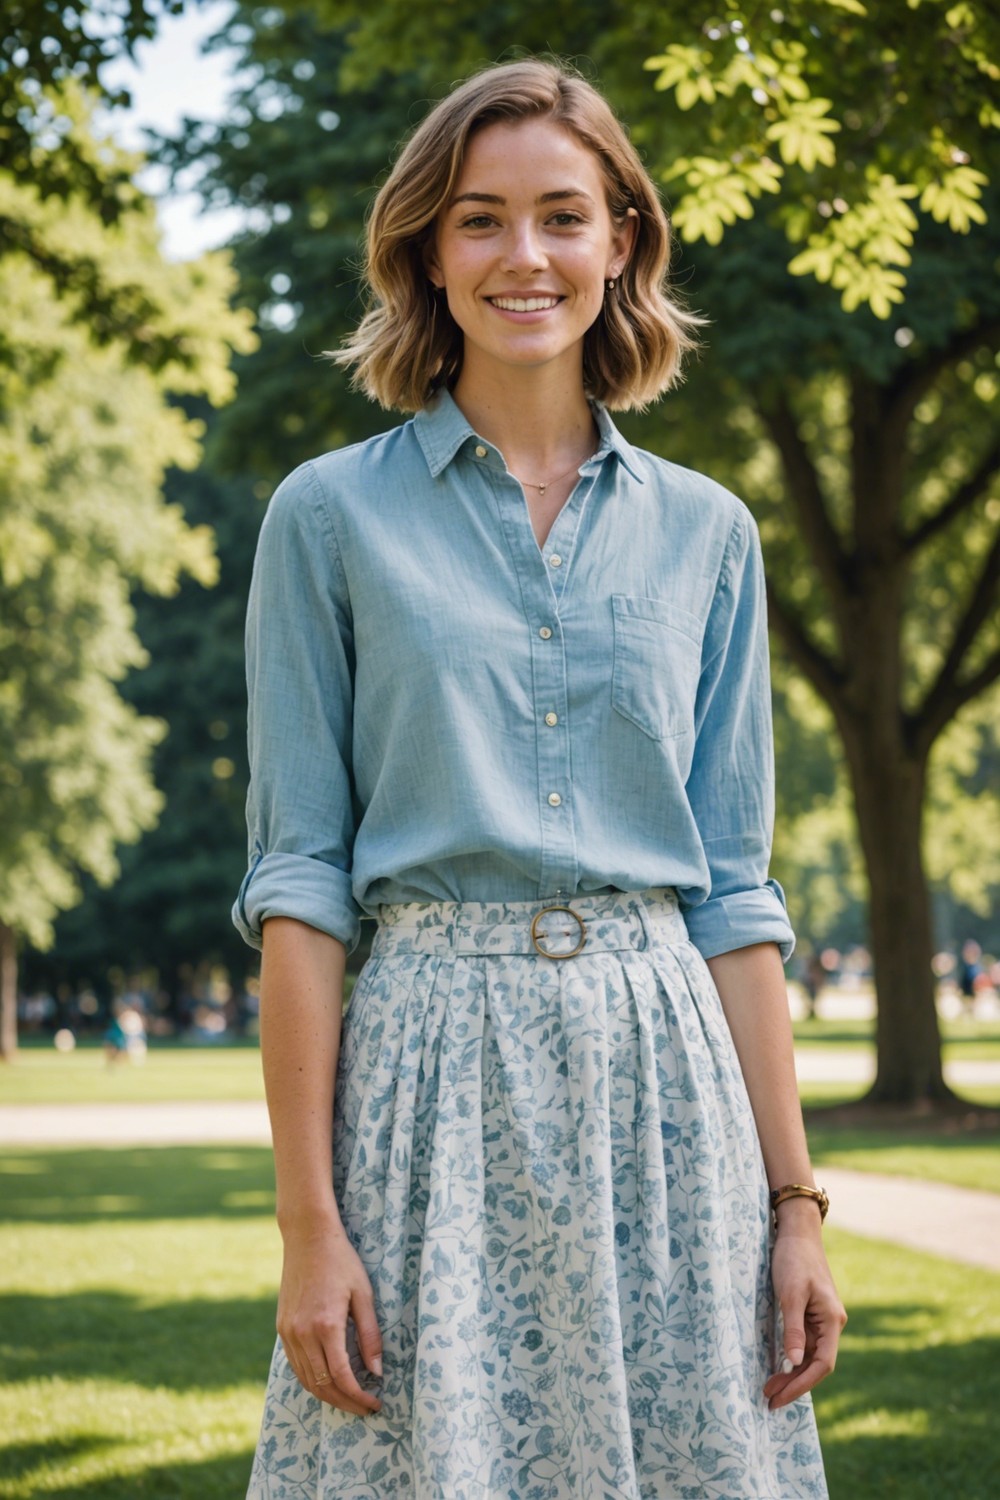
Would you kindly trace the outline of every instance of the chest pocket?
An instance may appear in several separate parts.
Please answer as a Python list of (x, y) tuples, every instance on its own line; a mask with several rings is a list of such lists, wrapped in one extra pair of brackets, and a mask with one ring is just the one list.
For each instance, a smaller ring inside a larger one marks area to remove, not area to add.
[(612, 682), (612, 707), (654, 740), (680, 737), (694, 730), (694, 709), (701, 664), (701, 622), (693, 615), (662, 600), (613, 594), (614, 647)]

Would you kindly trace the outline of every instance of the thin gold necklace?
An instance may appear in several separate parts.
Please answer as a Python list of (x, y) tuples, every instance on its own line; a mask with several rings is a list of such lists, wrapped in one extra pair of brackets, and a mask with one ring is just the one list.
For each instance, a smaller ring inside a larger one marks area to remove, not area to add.
[(576, 471), (593, 455), (589, 454), (584, 458), (578, 461), (567, 470), (543, 483), (539, 483), (522, 479), (517, 474), (512, 475), (524, 486), (534, 488), (543, 496), (547, 488)]

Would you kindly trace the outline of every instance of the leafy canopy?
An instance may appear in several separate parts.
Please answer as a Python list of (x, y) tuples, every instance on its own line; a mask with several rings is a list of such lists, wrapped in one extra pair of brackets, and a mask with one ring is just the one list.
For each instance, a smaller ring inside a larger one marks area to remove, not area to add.
[(867, 304), (880, 319), (903, 300), (919, 209), (958, 235), (987, 220), (983, 194), (1000, 119), (995, 86), (1000, 79), (1000, 10), (979, 0), (906, 0), (906, 4), (864, 4), (859, 0), (794, 0), (770, 9), (727, 0), (714, 17), (671, 14), (673, 40), (662, 53), (645, 59), (657, 90), (670, 92), (685, 122), (674, 124), (678, 153), (662, 172), (674, 195), (673, 223), (685, 240), (718, 243), (727, 227), (768, 205), (767, 214), (797, 250), (787, 266), (792, 275), (811, 275), (839, 291), (845, 311)]

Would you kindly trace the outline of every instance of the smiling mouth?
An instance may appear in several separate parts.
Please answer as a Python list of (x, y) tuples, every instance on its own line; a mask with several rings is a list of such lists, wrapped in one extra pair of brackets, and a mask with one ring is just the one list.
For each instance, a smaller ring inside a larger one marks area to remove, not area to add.
[(520, 313), (547, 310), (558, 305), (563, 298), (555, 296), (534, 296), (525, 298), (505, 296), (493, 296), (486, 299), (494, 306), (502, 310)]

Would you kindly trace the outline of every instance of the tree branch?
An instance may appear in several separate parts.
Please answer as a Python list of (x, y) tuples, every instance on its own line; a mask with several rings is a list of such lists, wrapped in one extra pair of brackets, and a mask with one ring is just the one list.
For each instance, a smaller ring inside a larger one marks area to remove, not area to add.
[(909, 553), (917, 550), (928, 540), (950, 524), (952, 520), (972, 505), (986, 487), (993, 476), (1000, 468), (1000, 438), (986, 454), (977, 469), (939, 509), (903, 536), (902, 545), (904, 552)]
[(964, 614), (957, 624), (950, 647), (936, 679), (914, 717), (916, 731), (925, 744), (929, 745), (962, 705), (973, 697), (993, 680), (990, 669), (995, 665), (996, 656), (991, 656), (985, 667), (964, 681), (959, 679), (959, 670), (964, 656), (973, 643), (980, 628), (992, 611), (1000, 582), (1000, 533), (998, 533), (986, 557)]
[(929, 750), (936, 737), (966, 703), (978, 696), (1000, 678), (1000, 647), (991, 654), (981, 668), (969, 678), (952, 684), (949, 692), (941, 697), (936, 715), (921, 722), (920, 729), (925, 748)]
[(766, 582), (769, 619), (792, 660), (814, 687), (825, 702), (835, 708), (844, 680), (844, 673), (839, 664), (816, 645), (806, 634), (800, 622), (777, 593), (769, 577)]
[(845, 558), (841, 543), (829, 517), (815, 465), (799, 432), (795, 416), (783, 392), (757, 408), (780, 454), (791, 498), (799, 518), (800, 528), (823, 580), (829, 590), (835, 611), (843, 624), (842, 607), (846, 600), (845, 577)]
[(957, 334), (943, 347), (930, 351), (923, 359), (905, 364), (886, 391), (886, 440), (891, 445), (902, 445), (907, 426), (915, 408), (924, 394), (930, 389), (944, 368), (984, 345), (994, 349), (1000, 346), (1000, 318), (995, 317), (984, 320)]

